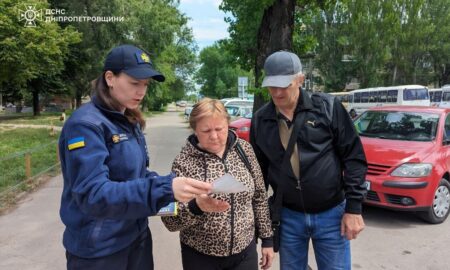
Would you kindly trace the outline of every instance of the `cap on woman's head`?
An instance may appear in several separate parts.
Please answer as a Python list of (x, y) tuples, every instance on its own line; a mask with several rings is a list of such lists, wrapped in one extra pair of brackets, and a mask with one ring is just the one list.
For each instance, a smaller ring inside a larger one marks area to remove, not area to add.
[(162, 83), (165, 79), (164, 75), (163, 75), (154, 69), (152, 63), (148, 54), (143, 50), (135, 46), (131, 45), (122, 45), (112, 49), (107, 56), (104, 65), (104, 72), (109, 70), (119, 72), (123, 72), (132, 77), (136, 79), (143, 79), (152, 78)]

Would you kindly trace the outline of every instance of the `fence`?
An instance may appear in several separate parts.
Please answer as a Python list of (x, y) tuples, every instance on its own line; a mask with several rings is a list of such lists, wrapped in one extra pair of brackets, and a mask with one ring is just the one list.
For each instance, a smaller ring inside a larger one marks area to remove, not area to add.
[(59, 169), (59, 157), (57, 147), (57, 139), (46, 144), (20, 152), (15, 153), (6, 157), (0, 158), (0, 208), (1, 208), (13, 200), (19, 192), (28, 190), (36, 186), (39, 182), (40, 176), (46, 175), (56, 171)]

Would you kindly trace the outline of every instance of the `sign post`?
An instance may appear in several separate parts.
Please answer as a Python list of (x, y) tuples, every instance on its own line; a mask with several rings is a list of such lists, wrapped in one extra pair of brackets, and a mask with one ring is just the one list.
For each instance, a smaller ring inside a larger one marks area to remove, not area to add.
[(248, 90), (248, 77), (238, 77), (238, 97), (242, 99), (247, 99), (248, 97), (247, 88)]

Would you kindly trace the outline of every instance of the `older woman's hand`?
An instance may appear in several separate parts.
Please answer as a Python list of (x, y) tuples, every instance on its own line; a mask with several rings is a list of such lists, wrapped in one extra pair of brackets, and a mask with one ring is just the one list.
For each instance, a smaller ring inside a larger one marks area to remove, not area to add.
[(203, 194), (196, 197), (196, 202), (199, 208), (204, 212), (222, 212), (227, 210), (230, 206), (228, 202), (212, 198), (207, 195)]
[(195, 195), (208, 194), (212, 188), (212, 184), (196, 180), (191, 178), (181, 177), (177, 177), (173, 179), (172, 186), (173, 191), (175, 199), (180, 202), (185, 202), (185, 203), (189, 201), (195, 197)]

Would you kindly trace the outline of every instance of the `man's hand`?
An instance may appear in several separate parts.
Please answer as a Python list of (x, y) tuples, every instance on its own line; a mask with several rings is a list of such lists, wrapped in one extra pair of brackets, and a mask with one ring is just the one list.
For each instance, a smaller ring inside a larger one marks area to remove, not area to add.
[(263, 248), (261, 249), (261, 253), (262, 255), (260, 263), (261, 269), (265, 270), (270, 268), (272, 265), (272, 264), (274, 257), (274, 252), (272, 247)]
[(177, 201), (186, 203), (195, 197), (195, 195), (208, 194), (212, 188), (212, 184), (196, 180), (191, 178), (181, 177), (177, 177), (173, 179), (172, 188), (174, 196)]
[(199, 208), (204, 212), (222, 212), (227, 210), (230, 206), (228, 202), (212, 198), (207, 195), (203, 194), (196, 197), (196, 202)]
[(361, 214), (355, 214), (345, 213), (343, 216), (341, 223), (341, 235), (343, 236), (345, 235), (348, 240), (356, 239), (358, 234), (364, 229), (365, 225)]

